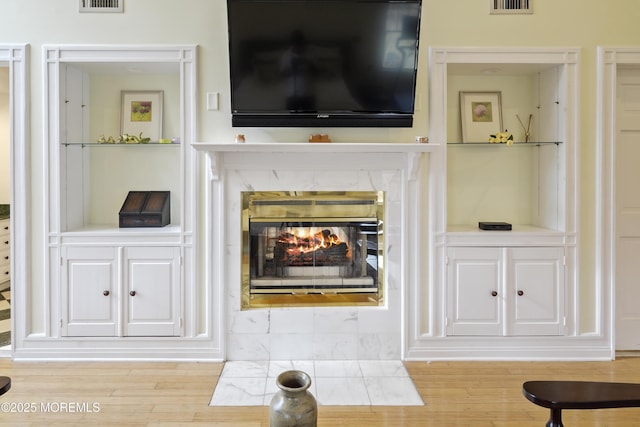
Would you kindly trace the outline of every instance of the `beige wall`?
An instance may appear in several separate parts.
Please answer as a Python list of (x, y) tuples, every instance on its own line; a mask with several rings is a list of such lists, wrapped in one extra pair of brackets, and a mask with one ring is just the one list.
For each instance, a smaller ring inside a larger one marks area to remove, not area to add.
[[(521, 16), (488, 15), (489, 0), (424, 0), (419, 62), (418, 107), (414, 128), (385, 130), (317, 129), (331, 134), (333, 141), (411, 141), (415, 135), (428, 134), (427, 104), (428, 70), (428, 46), (551, 46), (578, 47), (582, 48), (580, 132), (580, 187), (581, 191), (580, 222), (581, 265), (580, 278), (582, 303), (595, 307), (594, 283), (595, 191), (596, 53), (597, 46), (640, 46), (640, 29), (637, 20), (640, 15), (640, 3), (636, 0), (603, 1), (599, 0), (534, 0), (534, 14)], [(45, 240), (40, 226), (44, 222), (36, 213), (44, 211), (43, 195), (42, 102), (42, 45), (56, 43), (79, 44), (110, 44), (194, 43), (199, 45), (199, 140), (211, 142), (230, 142), (237, 130), (230, 127), (229, 89), (226, 28), (226, 2), (222, 0), (124, 0), (125, 14), (79, 14), (77, 0), (5, 0), (0, 3), (0, 43), (29, 43), (31, 47), (31, 180), (33, 187), (30, 205), (34, 213), (32, 220), (34, 253), (32, 261), (34, 278), (42, 277), (41, 249)], [(249, 142), (276, 141), (304, 141), (313, 129), (281, 129), (263, 130), (243, 129)], [(205, 107), (205, 92), (219, 91), (221, 110), (208, 112)], [(595, 316), (581, 319), (582, 332), (592, 329)], [(34, 329), (41, 327), (41, 322), (34, 318)]]

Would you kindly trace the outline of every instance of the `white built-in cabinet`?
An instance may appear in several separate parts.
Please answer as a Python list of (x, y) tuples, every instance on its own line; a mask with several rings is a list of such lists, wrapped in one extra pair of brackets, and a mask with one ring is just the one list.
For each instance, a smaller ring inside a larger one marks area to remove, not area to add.
[(180, 247), (149, 247), (83, 246), (69, 245), (63, 247), (62, 290), (62, 300), (63, 336), (176, 336), (180, 334), (181, 319), (180, 314)]
[(563, 307), (564, 265), (564, 252), (562, 248), (524, 247), (449, 247), (447, 255), (447, 296), (448, 304), (447, 335), (482, 335), (505, 336), (530, 335), (561, 335), (564, 331)]
[(10, 264), (10, 241), (11, 243), (10, 234), (10, 221), (9, 217), (4, 219), (0, 219), (0, 284), (10, 281), (11, 277)]
[[(197, 301), (199, 294), (195, 284), (195, 203), (197, 166), (190, 147), (195, 131), (196, 46), (125, 46), (57, 45), (44, 47), (49, 178), (46, 189), (48, 200), (48, 277), (52, 306), (49, 319), (51, 336), (63, 338), (82, 337), (134, 338), (139, 337), (192, 337), (198, 328)], [(97, 142), (101, 136), (117, 138), (121, 133), (122, 108), (120, 91), (162, 91), (162, 138), (173, 139), (180, 143), (160, 144), (156, 141), (146, 144), (106, 144)], [(170, 191), (170, 224), (163, 227), (119, 228), (119, 211), (129, 191)]]
[[(432, 312), (416, 328), (413, 355), (432, 355), (434, 338), (451, 338), (447, 341), (437, 341), (438, 357), (445, 351), (452, 357), (474, 357), (468, 346), (472, 337), (483, 337), (483, 341), (473, 341), (478, 355), (499, 355), (508, 348), (511, 356), (519, 357), (515, 349), (528, 339), (536, 340), (542, 337), (567, 337), (576, 333), (576, 287), (577, 135), (579, 50), (559, 48), (430, 48), (430, 141), (440, 142), (443, 150), (433, 153), (431, 169), (432, 225), (434, 248), (434, 287), (428, 298)], [(491, 144), (487, 139), (462, 142), (460, 92), (499, 92), (501, 96), (503, 128), (514, 135), (515, 145)], [(512, 231), (487, 231), (479, 229), (479, 221), (498, 221), (512, 224)], [(530, 114), (532, 118), (528, 143), (518, 118), (527, 124)]]

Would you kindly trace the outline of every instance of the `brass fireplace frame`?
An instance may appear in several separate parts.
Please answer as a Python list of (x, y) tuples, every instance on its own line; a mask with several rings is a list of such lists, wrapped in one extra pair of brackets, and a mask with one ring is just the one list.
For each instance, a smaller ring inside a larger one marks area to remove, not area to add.
[[(384, 191), (247, 191), (241, 193), (242, 203), (241, 219), (242, 239), (242, 254), (241, 271), (242, 309), (271, 307), (304, 306), (380, 306), (384, 304), (384, 232), (385, 196)], [(370, 221), (377, 224), (377, 290), (373, 292), (327, 291), (301, 290), (288, 293), (251, 293), (250, 270), (250, 222), (282, 222), (283, 218), (299, 221), (321, 222), (326, 221)]]

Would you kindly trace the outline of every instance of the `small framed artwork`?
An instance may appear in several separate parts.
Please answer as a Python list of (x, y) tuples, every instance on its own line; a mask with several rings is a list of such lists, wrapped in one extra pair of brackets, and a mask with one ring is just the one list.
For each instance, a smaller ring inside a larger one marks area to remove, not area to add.
[(501, 92), (460, 92), (460, 107), (461, 113), (462, 135), (463, 142), (487, 142), (490, 136), (502, 131), (502, 119)]
[(163, 100), (163, 91), (121, 91), (122, 114), (121, 119), (121, 134), (125, 134), (139, 136), (141, 132), (143, 138), (150, 138), (151, 141), (156, 142), (161, 138), (162, 134)]

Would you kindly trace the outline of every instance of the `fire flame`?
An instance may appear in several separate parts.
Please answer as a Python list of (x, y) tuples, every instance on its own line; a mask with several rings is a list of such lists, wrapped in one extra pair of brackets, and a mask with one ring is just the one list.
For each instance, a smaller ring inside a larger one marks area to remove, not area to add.
[[(328, 249), (343, 243), (338, 236), (330, 230), (323, 229), (317, 232), (312, 231), (314, 230), (302, 231), (298, 233), (286, 232), (281, 233), (278, 237), (278, 243), (286, 245), (286, 251), (289, 256), (297, 256), (301, 254), (311, 253), (320, 249)], [(350, 249), (347, 250), (347, 258), (350, 258)]]

